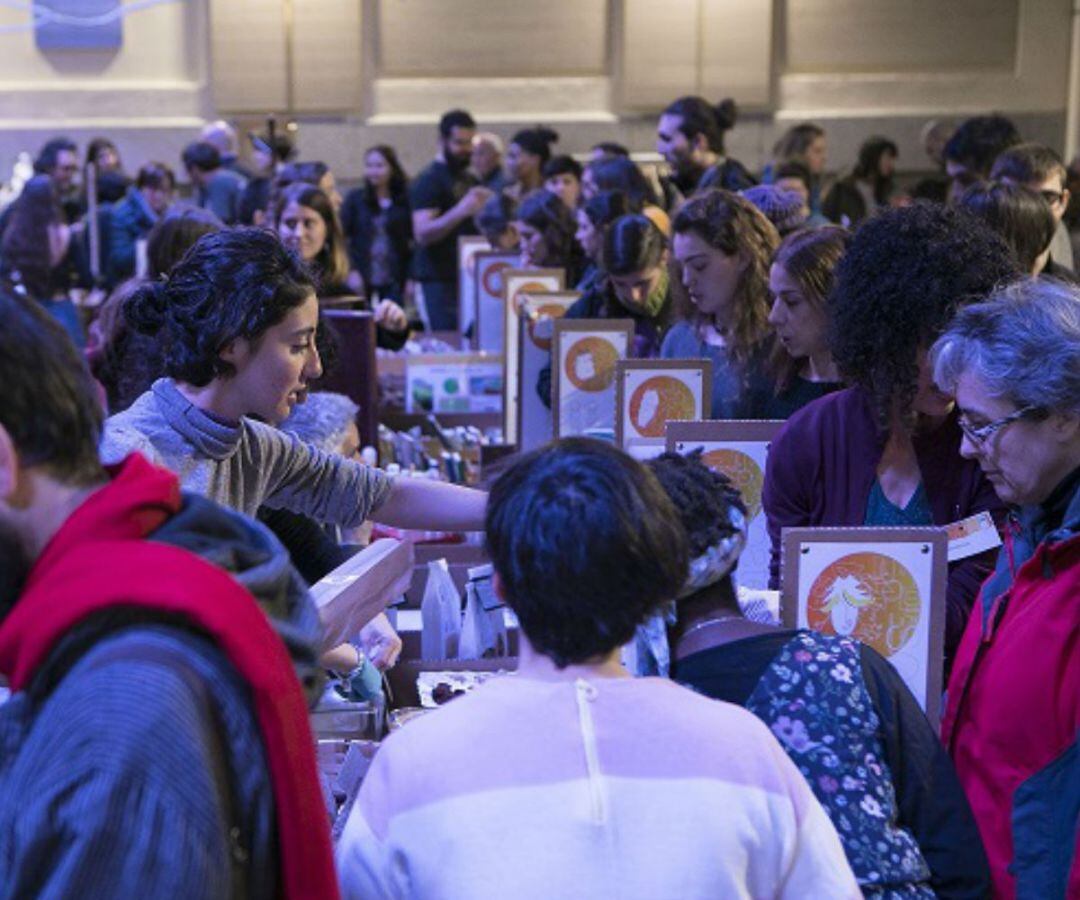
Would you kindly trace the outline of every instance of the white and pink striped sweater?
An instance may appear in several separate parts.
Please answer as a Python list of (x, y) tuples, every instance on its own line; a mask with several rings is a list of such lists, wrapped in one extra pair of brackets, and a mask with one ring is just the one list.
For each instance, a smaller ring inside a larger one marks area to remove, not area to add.
[(563, 898), (618, 898), (622, 900), (696, 900), (702, 898), (859, 898), (860, 894), (832, 824), (774, 737), (758, 719), (740, 707), (707, 699), (663, 679), (597, 678), (590, 681), (540, 681), (515, 676), (496, 679), (392, 735), (376, 756), (338, 846), (338, 868), (346, 898), (427, 898), (445, 900), (559, 900)]

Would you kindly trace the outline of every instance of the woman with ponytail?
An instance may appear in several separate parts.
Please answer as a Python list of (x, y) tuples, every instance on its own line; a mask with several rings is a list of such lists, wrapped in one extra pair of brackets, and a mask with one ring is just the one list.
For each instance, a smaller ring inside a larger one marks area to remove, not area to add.
[(543, 168), (551, 158), (551, 146), (559, 141), (558, 133), (542, 125), (531, 129), (520, 130), (513, 136), (507, 154), (506, 165), (515, 182), (507, 189), (518, 201), (528, 194), (544, 186)]

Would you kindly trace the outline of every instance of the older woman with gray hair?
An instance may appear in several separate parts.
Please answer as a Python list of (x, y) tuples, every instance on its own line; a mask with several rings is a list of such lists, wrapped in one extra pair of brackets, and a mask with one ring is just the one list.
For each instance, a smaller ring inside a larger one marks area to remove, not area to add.
[(1080, 290), (1060, 282), (1038, 279), (1015, 284), (960, 312), (933, 348), (935, 381), (956, 397), (964, 438), (960, 452), (977, 460), (1002, 499), (1013, 507), (996, 570), (983, 586), (953, 665), (942, 732), (975, 814), (991, 865), (996, 897), (1080, 897), (1080, 553)]

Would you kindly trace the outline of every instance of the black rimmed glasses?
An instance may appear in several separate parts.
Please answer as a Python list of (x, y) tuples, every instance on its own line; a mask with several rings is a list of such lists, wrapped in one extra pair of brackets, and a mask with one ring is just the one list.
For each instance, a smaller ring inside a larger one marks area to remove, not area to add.
[(983, 446), (999, 431), (1013, 422), (1041, 413), (1041, 407), (1034, 405), (1027, 405), (1005, 416), (981, 426), (972, 426), (964, 414), (958, 417), (958, 424), (965, 436), (975, 445)]

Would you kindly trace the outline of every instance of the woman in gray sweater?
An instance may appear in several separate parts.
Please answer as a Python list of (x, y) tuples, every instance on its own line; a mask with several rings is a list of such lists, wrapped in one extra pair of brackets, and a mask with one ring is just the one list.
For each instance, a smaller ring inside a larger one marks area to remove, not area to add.
[(315, 286), (303, 263), (270, 233), (257, 229), (232, 229), (202, 237), (165, 280), (145, 285), (130, 298), (123, 313), (132, 327), (161, 341), (166, 374), (126, 410), (107, 419), (102, 445), (104, 462), (116, 462), (134, 450), (177, 473), (184, 488), (252, 516), (260, 505), (289, 510), (350, 528), (371, 517), (394, 527), (481, 531), (486, 503), (484, 492), (424, 479), (392, 479), (378, 469), (323, 452), (264, 423), (279, 422), (305, 397), (308, 384), (323, 372), (314, 339), (319, 317)]

